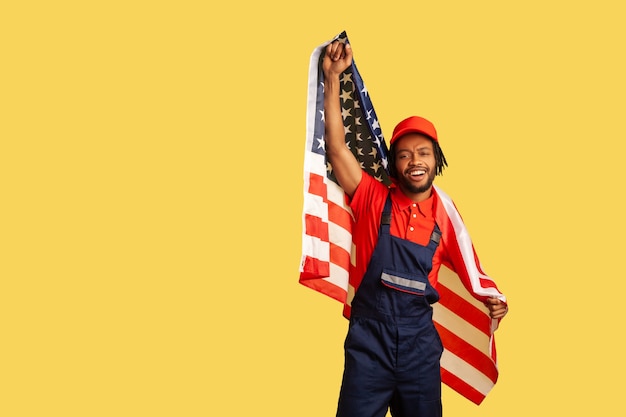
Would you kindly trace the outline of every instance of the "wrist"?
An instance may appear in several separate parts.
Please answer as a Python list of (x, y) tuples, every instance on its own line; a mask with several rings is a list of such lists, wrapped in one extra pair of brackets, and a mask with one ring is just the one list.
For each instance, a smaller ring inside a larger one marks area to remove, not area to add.
[(324, 85), (326, 92), (329, 89), (337, 88), (338, 89), (340, 85), (340, 81), (339, 74), (335, 73), (330, 73), (332, 74), (325, 74), (324, 79)]

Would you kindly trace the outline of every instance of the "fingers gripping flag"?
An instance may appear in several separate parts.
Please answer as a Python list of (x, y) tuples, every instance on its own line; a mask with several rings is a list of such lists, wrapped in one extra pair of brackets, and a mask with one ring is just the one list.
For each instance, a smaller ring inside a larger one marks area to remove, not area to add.
[[(440, 189), (435, 186), (435, 214), (437, 223), (442, 231), (442, 243), (445, 247), (450, 264), (442, 265), (439, 274), (438, 290), (442, 299), (434, 307), (434, 321), (444, 345), (444, 352), (441, 359), (442, 381), (456, 391), (476, 404), (480, 404), (498, 379), (495, 344), (493, 334), (499, 321), (490, 319), (488, 311), (483, 303), (487, 297), (497, 297), (506, 301), (492, 280), (483, 272), (468, 233), (452, 200)], [(337, 183), (325, 154), (324, 133), (324, 90), (322, 66), (323, 55), (327, 45), (334, 40), (348, 42), (347, 33), (343, 32), (332, 40), (317, 47), (311, 55), (309, 73), (304, 170), (303, 237), (299, 283), (346, 304), (353, 295), (354, 287), (351, 283), (349, 273), (355, 251), (351, 233), (352, 214), (344, 192)], [(342, 75), (340, 97), (347, 145), (367, 173), (388, 185), (387, 147), (367, 90), (354, 62)]]

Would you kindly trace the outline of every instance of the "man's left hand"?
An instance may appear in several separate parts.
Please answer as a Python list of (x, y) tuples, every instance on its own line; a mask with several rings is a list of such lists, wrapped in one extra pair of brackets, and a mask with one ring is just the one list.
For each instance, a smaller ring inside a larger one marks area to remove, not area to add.
[(495, 298), (488, 298), (485, 304), (489, 310), (491, 318), (496, 319), (500, 319), (504, 317), (508, 312), (508, 305), (504, 302), (499, 299), (494, 297)]

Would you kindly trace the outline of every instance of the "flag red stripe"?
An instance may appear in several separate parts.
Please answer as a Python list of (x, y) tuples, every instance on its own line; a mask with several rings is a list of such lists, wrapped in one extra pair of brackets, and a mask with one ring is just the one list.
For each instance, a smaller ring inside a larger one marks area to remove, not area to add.
[(316, 237), (320, 239), (325, 242), (328, 242), (329, 238), (328, 228), (328, 224), (318, 217), (308, 214), (304, 214), (305, 222), (306, 234), (310, 236)]
[(300, 284), (319, 292), (324, 294), (342, 303), (344, 303), (346, 299), (346, 291), (343, 289), (333, 284), (321, 279), (307, 279), (303, 279), (301, 275)]
[(458, 336), (436, 322), (435, 324), (446, 350), (461, 358), (466, 362), (487, 376), (491, 381), (495, 383), (498, 377), (498, 371), (491, 357), (487, 354), (481, 351), (462, 339)]
[(484, 400), (485, 396), (481, 393), (465, 382), (453, 374), (443, 368), (441, 371), (442, 378), (442, 382), (444, 383), (457, 392), (464, 396), (464, 397), (478, 405)]
[(340, 226), (349, 232), (351, 229), (351, 225), (352, 219), (350, 213), (344, 208), (328, 200), (328, 211), (329, 221)]
[(309, 187), (308, 192), (311, 194), (317, 195), (323, 198), (324, 201), (326, 201), (327, 191), (326, 185), (323, 177), (313, 173), (309, 173)]
[(442, 304), (447, 308), (484, 333), (488, 336), (491, 336), (490, 325), (490, 319), (485, 313), (459, 295), (440, 283), (439, 282), (437, 288), (442, 300), (446, 300)]
[(300, 280), (318, 280), (322, 277), (330, 277), (330, 267), (328, 262), (309, 256), (306, 256), (302, 264), (301, 269)]
[(330, 246), (330, 262), (348, 271), (349, 271), (350, 267), (350, 254), (343, 248), (339, 246), (334, 244), (331, 241)]
[(481, 278), (479, 281), (482, 288), (492, 288), (497, 289), (497, 287), (493, 281), (494, 280), (489, 279), (485, 279)]

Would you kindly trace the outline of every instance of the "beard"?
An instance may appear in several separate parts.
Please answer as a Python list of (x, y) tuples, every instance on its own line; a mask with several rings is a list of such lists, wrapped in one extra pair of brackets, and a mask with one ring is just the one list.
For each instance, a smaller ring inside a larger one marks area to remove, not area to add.
[(431, 187), (435, 178), (434, 170), (428, 170), (425, 175), (427, 176), (425, 183), (419, 186), (417, 186), (403, 175), (404, 176), (400, 176), (399, 181), (401, 188), (412, 194), (420, 194), (428, 191)]

